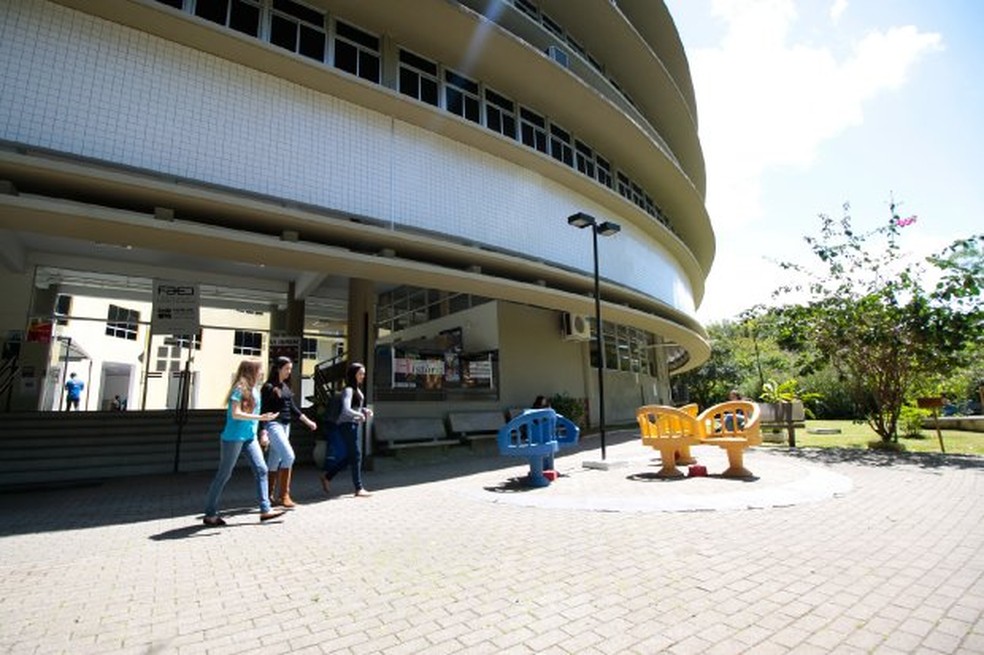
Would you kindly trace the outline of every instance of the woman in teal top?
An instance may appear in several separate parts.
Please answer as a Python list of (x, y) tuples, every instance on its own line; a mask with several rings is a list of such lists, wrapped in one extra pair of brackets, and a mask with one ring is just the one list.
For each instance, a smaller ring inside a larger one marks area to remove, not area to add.
[(203, 523), (210, 526), (226, 525), (218, 512), (218, 503), (222, 492), (230, 477), (241, 452), (245, 451), (253, 470), (260, 510), (260, 522), (283, 516), (285, 510), (273, 510), (268, 496), (267, 477), (268, 470), (264, 460), (262, 448), (266, 439), (265, 435), (257, 439), (258, 421), (270, 421), (277, 417), (276, 411), (258, 415), (260, 393), (257, 386), (261, 376), (261, 367), (258, 361), (244, 360), (240, 364), (228, 395), (226, 423), (220, 437), (220, 461), (217, 473), (207, 493)]

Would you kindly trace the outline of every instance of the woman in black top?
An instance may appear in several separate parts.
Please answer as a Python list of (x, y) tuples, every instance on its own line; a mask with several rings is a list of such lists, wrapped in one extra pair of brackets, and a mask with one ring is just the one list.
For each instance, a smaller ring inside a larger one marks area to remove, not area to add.
[(290, 495), (290, 486), (295, 454), (289, 440), (292, 418), (298, 418), (310, 429), (314, 431), (317, 427), (316, 423), (302, 413), (294, 401), (289, 381), (292, 373), (292, 361), (286, 357), (278, 357), (271, 368), (269, 377), (261, 390), (262, 412), (277, 412), (277, 419), (260, 425), (260, 431), (266, 430), (270, 444), (267, 460), (269, 495), (272, 504), (290, 508), (296, 506)]

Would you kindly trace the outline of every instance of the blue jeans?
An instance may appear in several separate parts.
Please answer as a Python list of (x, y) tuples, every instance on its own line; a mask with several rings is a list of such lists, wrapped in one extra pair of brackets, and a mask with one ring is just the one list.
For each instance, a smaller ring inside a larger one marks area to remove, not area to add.
[(356, 492), (363, 489), (361, 474), (361, 450), (359, 442), (359, 424), (346, 422), (337, 425), (331, 432), (330, 437), (326, 443), (325, 476), (329, 481), (339, 472), (347, 466), (350, 466), (353, 487)]
[(277, 421), (267, 423), (267, 431), (270, 442), (267, 460), (267, 467), (270, 472), (274, 472), (280, 469), (291, 469), (295, 461), (295, 454), (289, 440), (290, 434), (290, 424), (285, 424)]
[(222, 492), (232, 473), (241, 452), (245, 451), (253, 470), (260, 511), (267, 514), (272, 508), (269, 500), (267, 478), (268, 469), (264, 460), (262, 450), (256, 438), (246, 442), (220, 440), (220, 457), (219, 468), (208, 490), (205, 506), (205, 517), (211, 517), (218, 516), (218, 503)]

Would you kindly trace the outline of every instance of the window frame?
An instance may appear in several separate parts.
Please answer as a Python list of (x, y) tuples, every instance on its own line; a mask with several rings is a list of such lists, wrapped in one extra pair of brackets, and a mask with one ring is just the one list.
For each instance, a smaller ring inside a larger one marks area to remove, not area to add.
[(557, 124), (551, 123), (549, 131), (550, 154), (554, 159), (574, 168), (573, 139), (571, 133)]
[[(302, 3), (295, 0), (272, 0), (270, 7), (270, 24), (268, 38), (269, 43), (294, 53), (323, 63), (327, 60), (329, 40), (327, 26), (327, 14), (317, 9), (309, 7)], [(279, 20), (292, 24), (294, 29), (293, 42), (293, 47), (289, 48), (285, 44), (275, 41), (274, 36), (276, 27), (274, 23)], [(320, 35), (321, 42), (320, 55), (316, 56), (303, 48), (304, 38), (304, 29)], [(310, 11), (312, 15), (306, 18), (297, 14)], [(317, 22), (312, 21), (315, 13), (321, 20)], [(290, 13), (289, 8), (296, 8), (299, 13)]]
[[(520, 140), (523, 144), (545, 154), (548, 154), (548, 135), (545, 118), (536, 112), (520, 104), (519, 118), (520, 122), (519, 126)], [(529, 141), (527, 136), (528, 132), (530, 136)]]
[[(443, 92), (444, 109), (448, 112), (475, 123), (482, 124), (482, 105), (481, 88), (478, 82), (451, 69), (444, 69), (443, 80)], [(460, 112), (455, 110), (452, 106), (452, 94), (460, 96)]]
[(257, 357), (262, 356), (263, 346), (263, 332), (248, 330), (240, 330), (236, 329), (234, 333), (233, 347), (232, 350), (234, 355)]
[(107, 309), (107, 318), (106, 322), (105, 335), (115, 338), (119, 338), (131, 341), (136, 341), (139, 334), (140, 322), (140, 314), (139, 310), (131, 309), (110, 303)]
[[(196, 0), (190, 13), (201, 19), (256, 38), (260, 38), (264, 21), (265, 8), (262, 0)], [(255, 24), (249, 32), (237, 23), (248, 17), (240, 12), (250, 11), (254, 15), (249, 17), (251, 21), (255, 18)], [(217, 16), (212, 16), (206, 8), (216, 10), (221, 2), (225, 7), (225, 16), (222, 22), (216, 20)]]
[[(440, 70), (439, 64), (404, 48), (399, 48), (398, 61), (397, 90), (402, 94), (436, 107), (440, 106), (441, 93)], [(405, 73), (409, 76), (413, 76), (416, 87), (415, 93), (409, 93), (410, 89), (404, 88)], [(428, 82), (433, 85), (433, 99), (424, 98), (424, 82)], [(433, 70), (425, 70), (422, 66), (424, 64)]]
[[(518, 118), (516, 107), (517, 103), (511, 99), (489, 88), (484, 88), (485, 127), (493, 131), (515, 140), (517, 136)], [(498, 128), (492, 125), (493, 120), (498, 121)]]
[[(331, 43), (331, 65), (335, 68), (360, 78), (377, 84), (381, 83), (382, 67), (381, 37), (372, 34), (345, 21), (334, 19)], [(355, 67), (354, 71), (340, 64), (339, 55), (339, 45), (353, 49)], [(374, 76), (371, 70), (366, 70), (364, 65), (371, 61), (374, 65)]]

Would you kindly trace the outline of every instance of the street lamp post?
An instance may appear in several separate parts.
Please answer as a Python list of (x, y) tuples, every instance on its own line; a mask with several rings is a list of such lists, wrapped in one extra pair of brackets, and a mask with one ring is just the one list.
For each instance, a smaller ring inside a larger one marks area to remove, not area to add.
[(568, 224), (581, 229), (591, 227), (593, 239), (593, 265), (595, 316), (596, 346), (598, 353), (599, 426), (601, 449), (601, 459), (606, 460), (606, 435), (605, 412), (604, 377), (606, 364), (602, 330), (599, 275), (598, 236), (612, 236), (620, 231), (620, 225), (609, 221), (599, 222), (593, 217), (583, 212), (579, 212), (568, 217)]

